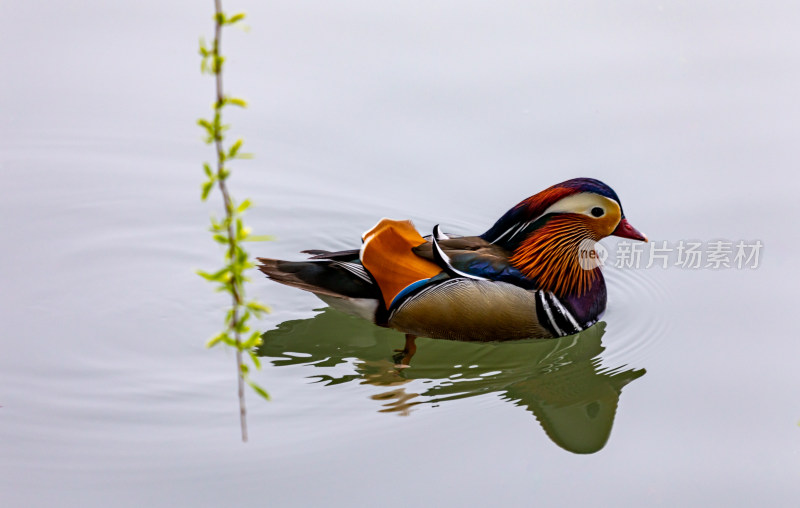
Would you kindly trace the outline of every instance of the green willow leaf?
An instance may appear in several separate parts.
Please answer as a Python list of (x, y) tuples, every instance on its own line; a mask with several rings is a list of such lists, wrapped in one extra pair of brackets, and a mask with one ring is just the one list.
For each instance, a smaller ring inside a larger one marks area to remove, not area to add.
[(260, 386), (248, 378), (246, 381), (251, 388), (264, 399), (269, 401), (271, 399), (268, 393)]
[(210, 348), (216, 345), (224, 340), (228, 336), (224, 333), (221, 333), (208, 341), (206, 344), (206, 348)]
[(255, 314), (257, 315), (259, 314), (268, 313), (272, 312), (270, 308), (264, 305), (259, 302), (253, 300), (246, 303), (245, 306)]
[(245, 241), (250, 242), (256, 242), (275, 241), (276, 237), (272, 235), (249, 235)]
[(227, 21), (227, 24), (234, 24), (244, 19), (246, 14), (242, 13), (237, 13), (229, 18)]
[(220, 73), (225, 60), (225, 58), (221, 56), (215, 55), (212, 60), (212, 70), (214, 74), (218, 74)]
[(241, 147), (243, 143), (243, 139), (238, 139), (231, 147), (229, 150), (228, 155), (229, 158), (235, 158), (237, 153)]
[(207, 181), (209, 182), (205, 182), (202, 186), (202, 191), (201, 198), (204, 202), (208, 197), (208, 196), (213, 188), (213, 181)]
[(261, 335), (259, 331), (253, 331), (247, 341), (243, 342), (242, 348), (249, 350), (260, 345), (262, 341), (261, 339)]
[(258, 371), (261, 369), (261, 363), (259, 358), (256, 353), (251, 350), (251, 351), (248, 352), (251, 359), (251, 360)]
[(236, 211), (237, 214), (241, 214), (247, 210), (252, 204), (250, 200), (251, 199), (246, 199), (243, 201), (237, 206)]

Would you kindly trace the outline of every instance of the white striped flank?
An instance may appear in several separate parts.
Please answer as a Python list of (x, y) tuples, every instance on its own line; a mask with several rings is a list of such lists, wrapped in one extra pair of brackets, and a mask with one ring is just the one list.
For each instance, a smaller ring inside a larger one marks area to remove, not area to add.
[(540, 298), (542, 305), (553, 328), (560, 337), (566, 335), (558, 326), (554, 318), (549, 304), (546, 299), (543, 291), (537, 291), (537, 293)]
[(569, 311), (552, 292), (549, 292), (550, 297), (558, 308), (561, 314), (565, 316), (570, 322), (573, 326), (575, 331), (574, 333), (577, 333), (583, 330), (583, 329), (577, 322), (573, 316)]

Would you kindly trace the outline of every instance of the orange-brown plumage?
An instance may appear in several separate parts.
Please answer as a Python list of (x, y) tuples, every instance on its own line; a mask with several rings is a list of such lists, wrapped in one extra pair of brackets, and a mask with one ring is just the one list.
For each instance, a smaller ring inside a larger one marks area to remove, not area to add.
[(363, 265), (373, 276), (377, 282), (383, 296), (385, 306), (388, 308), (395, 297), (405, 288), (412, 283), (435, 276), (443, 270), (433, 263), (416, 255), (412, 249), (427, 242), (424, 238), (419, 234), (410, 221), (398, 221), (384, 218), (363, 235), (364, 245), (361, 251), (361, 261)]
[(579, 251), (581, 242), (587, 239), (598, 240), (587, 218), (576, 215), (568, 214), (555, 217), (520, 243), (510, 259), (511, 263), (527, 277), (536, 281), (538, 287), (551, 291), (559, 296), (571, 295), (582, 296), (599, 276), (598, 269), (586, 270), (580, 264)]

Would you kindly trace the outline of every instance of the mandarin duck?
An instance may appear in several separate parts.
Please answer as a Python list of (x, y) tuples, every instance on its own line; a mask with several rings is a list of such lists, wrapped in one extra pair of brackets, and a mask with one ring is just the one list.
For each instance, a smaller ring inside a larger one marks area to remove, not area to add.
[(443, 234), (437, 224), (430, 236), (422, 237), (410, 221), (382, 220), (363, 235), (361, 249), (333, 252), (318, 250), (302, 251), (312, 256), (306, 261), (286, 261), (259, 257), (259, 270), (277, 282), (312, 292), (333, 308), (370, 320), (376, 325), (393, 328), (407, 334), (401, 362), (407, 365), (416, 348), (414, 340), (417, 336), (457, 340), (498, 341), (528, 338), (551, 338), (576, 334), (597, 322), (606, 307), (607, 291), (599, 263), (586, 263), (587, 244), (594, 255), (593, 243), (609, 235), (647, 242), (647, 238), (627, 221), (616, 192), (598, 179), (576, 178), (552, 186), (522, 201), (507, 212), (481, 236), (459, 237)]

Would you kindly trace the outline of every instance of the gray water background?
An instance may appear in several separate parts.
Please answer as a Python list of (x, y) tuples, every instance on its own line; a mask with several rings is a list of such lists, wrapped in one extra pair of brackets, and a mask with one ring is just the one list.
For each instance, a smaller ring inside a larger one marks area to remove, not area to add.
[[(256, 254), (295, 259), (302, 248), (348, 248), (380, 217), (411, 218), (423, 232), (439, 222), (458, 234), (481, 232), (515, 202), (567, 177), (592, 176), (608, 182), (620, 195), (629, 220), (655, 240), (759, 240), (765, 245), (757, 270), (641, 270), (612, 277), (604, 362), (648, 370), (622, 392), (610, 440), (599, 453), (577, 456), (554, 445), (531, 415), (493, 393), (415, 409), (405, 416), (381, 413), (380, 387), (354, 382), (327, 387), (308, 378), (317, 372), (307, 365), (267, 366), (254, 377), (272, 393), (272, 403), (249, 398), (250, 444), (239, 443), (233, 356), (223, 350), (204, 350), (204, 341), (219, 329), (225, 299), (192, 273), (195, 268), (215, 268), (221, 257), (204, 229), (219, 205), (199, 203), (200, 164), (211, 157), (193, 120), (209, 112), (213, 82), (199, 74), (198, 35), (211, 35), (211, 2), (26, 2), (1, 4), (0, 195), (2, 337), (0, 348), (0, 506), (20, 506), (421, 505), (795, 506), (800, 492), (800, 404), (798, 400), (800, 346), (795, 333), (798, 239), (796, 221), (800, 60), (800, 6), (794, 2), (238, 2), (227, 7), (248, 12), (251, 31), (225, 34), (227, 90), (248, 100), (251, 108), (227, 117), (256, 159), (234, 166), (233, 192), (258, 204), (247, 217), (257, 233), (276, 234), (278, 241), (252, 247)], [(313, 316), (322, 305), (315, 297), (256, 278), (249, 291), (274, 307), (263, 328)], [(355, 359), (331, 369), (344, 375), (354, 372)]]

